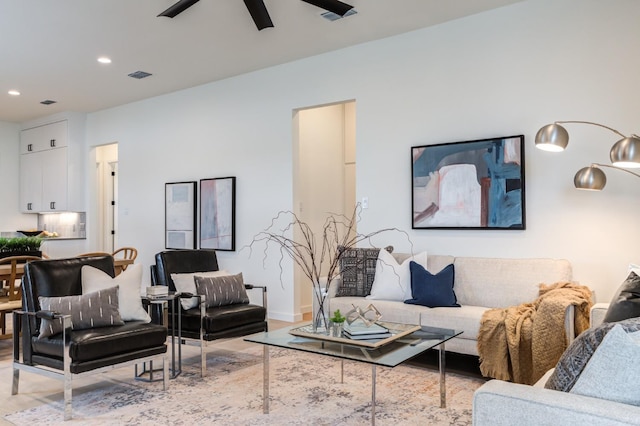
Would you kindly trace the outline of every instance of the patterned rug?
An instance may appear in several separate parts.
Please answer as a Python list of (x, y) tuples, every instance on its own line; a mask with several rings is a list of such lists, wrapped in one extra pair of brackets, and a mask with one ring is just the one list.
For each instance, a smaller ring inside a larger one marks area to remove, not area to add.
[[(104, 384), (97, 389), (81, 393), (73, 398), (73, 421), (62, 422), (63, 400), (4, 416), (15, 425), (148, 425), (202, 425), (206, 424), (237, 425), (370, 425), (371, 403), (371, 366), (345, 360), (344, 384), (340, 384), (340, 361), (326, 357), (281, 349), (270, 349), (270, 414), (262, 414), (262, 348), (257, 346), (241, 352), (221, 350), (210, 351), (207, 358), (207, 377), (201, 378), (196, 363), (183, 364), (183, 374), (170, 382), (168, 391), (162, 392), (162, 383), (149, 383), (137, 381), (111, 381), (104, 374)], [(447, 409), (439, 409), (439, 384), (437, 371), (419, 367), (402, 365), (392, 369), (377, 366), (376, 411), (376, 425), (471, 425), (472, 394), (484, 381), (480, 379), (449, 373), (446, 378), (447, 394)]]

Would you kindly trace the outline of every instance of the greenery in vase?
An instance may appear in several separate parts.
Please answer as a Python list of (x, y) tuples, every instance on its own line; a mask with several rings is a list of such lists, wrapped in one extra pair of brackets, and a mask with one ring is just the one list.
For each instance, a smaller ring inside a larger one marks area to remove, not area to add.
[(18, 237), (14, 238), (0, 238), (0, 252), (24, 252), (37, 251), (41, 249), (42, 239), (37, 237)]
[[(359, 202), (350, 217), (337, 214), (328, 214), (322, 228), (322, 232), (316, 235), (308, 224), (303, 221), (294, 213), (290, 211), (282, 211), (271, 221), (271, 225), (254, 237), (248, 248), (251, 249), (262, 242), (265, 246), (263, 264), (266, 260), (268, 247), (274, 245), (278, 249), (280, 254), (279, 265), (282, 278), (283, 269), (282, 267), (285, 256), (292, 258), (317, 291), (312, 291), (320, 309), (314, 313), (313, 324), (324, 322), (323, 326), (328, 327), (327, 318), (323, 314), (323, 307), (331, 284), (340, 274), (340, 261), (343, 255), (347, 250), (358, 247), (363, 243), (367, 243), (371, 246), (370, 239), (375, 236), (386, 232), (395, 231), (404, 234), (410, 242), (407, 233), (396, 228), (387, 228), (365, 234), (357, 233), (356, 226), (359, 220), (361, 210)], [(295, 240), (292, 236), (298, 235), (300, 240)]]
[(339, 309), (336, 309), (334, 312), (333, 316), (330, 319), (330, 321), (337, 324), (341, 324), (345, 322), (346, 321), (346, 317), (344, 317), (341, 313)]

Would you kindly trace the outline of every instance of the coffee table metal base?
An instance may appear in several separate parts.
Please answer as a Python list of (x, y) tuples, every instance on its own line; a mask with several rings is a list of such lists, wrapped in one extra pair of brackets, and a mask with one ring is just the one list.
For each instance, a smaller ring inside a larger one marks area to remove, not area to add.
[[(269, 345), (263, 345), (263, 413), (268, 415), (269, 411)], [(439, 359), (439, 371), (440, 393), (440, 408), (446, 408), (446, 388), (445, 365), (445, 344), (444, 342), (438, 345)], [(376, 365), (372, 363), (372, 384), (371, 393), (372, 397), (371, 402), (371, 424), (375, 426), (376, 400)], [(344, 360), (341, 358), (341, 383), (344, 383)]]

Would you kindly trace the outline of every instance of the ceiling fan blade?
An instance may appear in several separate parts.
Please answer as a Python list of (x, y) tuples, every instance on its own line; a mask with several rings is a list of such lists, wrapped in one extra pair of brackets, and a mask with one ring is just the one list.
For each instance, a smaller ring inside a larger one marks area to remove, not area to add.
[(255, 24), (259, 30), (269, 27), (274, 27), (273, 23), (270, 17), (263, 0), (243, 0)]
[(337, 0), (301, 0), (303, 1), (339, 15), (344, 16), (349, 10), (353, 9), (353, 6)]
[(163, 16), (167, 17), (172, 18), (176, 16), (184, 11), (199, 1), (200, 0), (180, 0), (174, 4), (164, 11), (156, 16), (158, 17)]

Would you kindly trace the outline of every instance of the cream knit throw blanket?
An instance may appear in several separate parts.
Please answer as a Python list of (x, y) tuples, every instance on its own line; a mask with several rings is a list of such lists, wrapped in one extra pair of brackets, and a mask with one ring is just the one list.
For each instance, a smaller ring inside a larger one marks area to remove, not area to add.
[(491, 309), (485, 312), (482, 318), (478, 338), (478, 349), (481, 371), (484, 376), (524, 384), (533, 384), (547, 371), (555, 366), (567, 346), (564, 324), (566, 308), (571, 305), (575, 305), (575, 331), (577, 335), (589, 327), (589, 311), (592, 305), (591, 292), (587, 287), (569, 282), (559, 282), (551, 285), (540, 284), (539, 296), (536, 301), (506, 308)]

